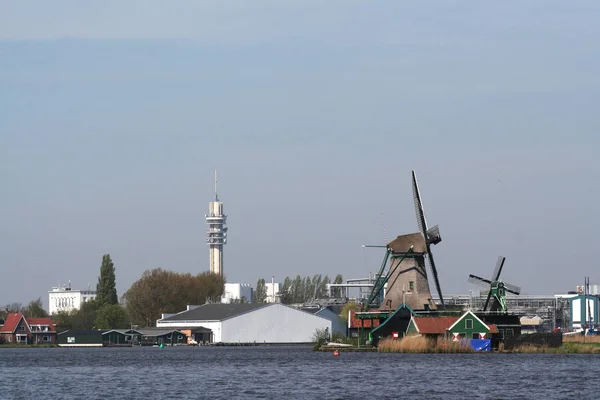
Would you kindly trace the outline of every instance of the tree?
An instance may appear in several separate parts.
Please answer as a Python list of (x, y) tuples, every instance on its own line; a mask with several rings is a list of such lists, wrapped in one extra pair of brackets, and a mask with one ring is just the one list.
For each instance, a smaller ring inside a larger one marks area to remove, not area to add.
[(349, 311), (360, 311), (360, 306), (353, 302), (349, 302), (344, 305), (339, 315), (344, 321), (348, 322), (348, 317)]
[(295, 279), (291, 282), (290, 293), (291, 293), (292, 303), (301, 303), (302, 301), (303, 294), (302, 283), (302, 278), (298, 274)]
[(291, 279), (288, 277), (286, 277), (278, 295), (282, 304), (290, 304), (293, 302), (290, 290), (291, 286)]
[(87, 301), (81, 305), (80, 309), (73, 311), (70, 315), (70, 321), (71, 329), (76, 330), (81, 330), (98, 329), (95, 325), (95, 321), (97, 316), (98, 304), (96, 301)]
[(96, 314), (96, 318), (94, 322), (96, 329), (118, 329), (129, 328), (130, 326), (126, 313), (125, 309), (119, 304), (111, 304), (109, 305), (105, 305), (98, 309)]
[(267, 290), (265, 282), (265, 279), (262, 278), (258, 280), (256, 288), (256, 292), (255, 299), (257, 303), (265, 303), (267, 298)]
[(29, 302), (27, 306), (23, 311), (24, 315), (29, 318), (43, 318), (48, 317), (48, 313), (46, 311), (43, 307), (42, 303), (41, 298), (37, 299)]
[(327, 286), (330, 282), (330, 278), (326, 275), (321, 281), (318, 288), (316, 298), (326, 298), (330, 295), (328, 295)]
[(203, 273), (194, 276), (188, 273), (178, 273), (157, 268), (145, 271), (140, 279), (133, 283), (123, 296), (123, 300), (131, 322), (143, 326), (152, 326), (157, 319), (161, 318), (161, 314), (179, 312), (186, 309), (187, 305), (198, 305), (205, 304), (208, 299), (219, 299), (224, 293), (224, 279), (217, 274), (209, 273)]
[(25, 309), (22, 305), (22, 304), (17, 302), (13, 302), (6, 305), (5, 308), (7, 313), (22, 313)]
[(115, 275), (115, 268), (113, 263), (109, 254), (105, 254), (102, 259), (102, 262), (100, 270), (100, 275), (98, 279), (96, 301), (100, 307), (105, 305), (118, 304), (118, 299), (116, 290)]
[[(331, 293), (332, 297), (336, 298), (341, 297), (341, 293), (342, 293), (339, 287), (334, 287), (331, 289)], [(334, 280), (333, 283), (335, 284), (339, 284), (343, 283), (343, 278), (341, 274), (338, 274)]]
[(52, 315), (51, 317), (53, 321), (56, 325), (57, 332), (60, 332), (72, 329), (72, 316), (68, 312), (64, 311), (58, 311), (57, 313)]

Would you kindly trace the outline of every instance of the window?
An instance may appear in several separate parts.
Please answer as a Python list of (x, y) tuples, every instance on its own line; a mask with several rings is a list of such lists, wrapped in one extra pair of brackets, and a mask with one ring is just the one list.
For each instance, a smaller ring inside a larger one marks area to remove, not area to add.
[(43, 336), (42, 339), (43, 342), (48, 342), (50, 341), (50, 337), (48, 336)]
[(414, 281), (410, 281), (409, 284), (409, 290), (412, 290), (410, 291), (414, 290)]
[(25, 331), (25, 327), (23, 326), (19, 326), (18, 331)]
[(466, 319), (465, 322), (465, 329), (470, 330), (468, 329), (473, 329), (473, 320), (471, 319)]

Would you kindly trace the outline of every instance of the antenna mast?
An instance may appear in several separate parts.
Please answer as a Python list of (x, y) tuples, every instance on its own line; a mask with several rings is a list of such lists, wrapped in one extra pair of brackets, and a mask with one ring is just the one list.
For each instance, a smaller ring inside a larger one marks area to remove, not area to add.
[(218, 202), (218, 185), (217, 170), (215, 170), (215, 201)]

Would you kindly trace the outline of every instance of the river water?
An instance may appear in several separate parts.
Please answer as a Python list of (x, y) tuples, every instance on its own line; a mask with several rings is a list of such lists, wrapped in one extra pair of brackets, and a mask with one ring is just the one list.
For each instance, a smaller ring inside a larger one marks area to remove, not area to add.
[(560, 399), (600, 398), (600, 357), (596, 355), (448, 354), (412, 354), (342, 353), (338, 358), (327, 352), (314, 352), (308, 347), (190, 347), (79, 348), (0, 349), (0, 399), (276, 399), (396, 399), (400, 398), (425, 399)]

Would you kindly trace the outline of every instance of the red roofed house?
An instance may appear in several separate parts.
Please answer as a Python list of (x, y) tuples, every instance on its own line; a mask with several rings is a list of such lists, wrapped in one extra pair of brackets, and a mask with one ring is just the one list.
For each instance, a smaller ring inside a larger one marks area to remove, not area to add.
[(413, 316), (407, 328), (407, 335), (422, 335), (433, 338), (443, 336), (441, 337), (451, 338), (456, 341), (463, 339), (490, 339), (489, 335), (498, 333), (497, 327), (493, 324), (486, 324), (470, 310), (465, 312), (462, 316)]
[(55, 326), (50, 318), (26, 318), (22, 313), (10, 313), (7, 317), (4, 323), (0, 328), (0, 341), (4, 343), (10, 343), (27, 345), (28, 344), (56, 344), (56, 330)]

